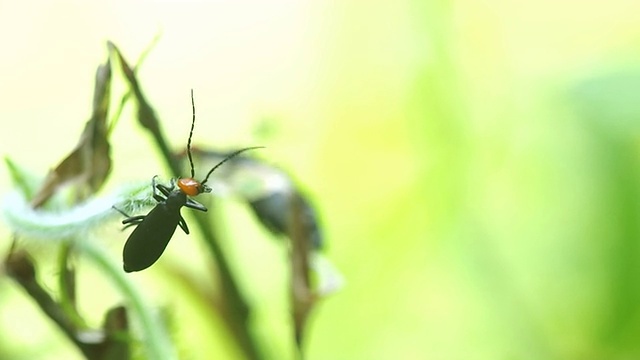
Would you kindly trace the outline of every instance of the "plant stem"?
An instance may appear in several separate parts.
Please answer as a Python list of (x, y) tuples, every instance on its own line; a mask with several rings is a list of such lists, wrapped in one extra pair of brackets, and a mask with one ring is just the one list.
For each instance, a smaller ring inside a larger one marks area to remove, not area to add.
[[(239, 287), (225, 255), (221, 248), (220, 243), (212, 229), (212, 225), (209, 219), (202, 216), (196, 216), (196, 223), (212, 256), (215, 260), (215, 264), (222, 286), (222, 293), (224, 297), (224, 308), (221, 314), (228, 328), (234, 335), (236, 341), (241, 349), (249, 359), (256, 360), (263, 358), (248, 322), (250, 309)], [(150, 132), (166, 163), (175, 177), (179, 177), (182, 171), (181, 162), (169, 149), (168, 144), (161, 129), (160, 122), (153, 109), (144, 97), (134, 72), (115, 45), (109, 42), (109, 47), (118, 57), (124, 74), (136, 99), (138, 106), (138, 122)]]
[(107, 252), (99, 248), (96, 241), (83, 241), (79, 246), (89, 258), (103, 270), (119, 289), (128, 301), (138, 318), (143, 335), (144, 333), (143, 343), (147, 350), (148, 358), (153, 359), (178, 359), (175, 350), (171, 345), (170, 337), (165, 331), (166, 326), (160, 323), (159, 319), (152, 311), (140, 294), (128, 280), (125, 275), (120, 266), (115, 264)]

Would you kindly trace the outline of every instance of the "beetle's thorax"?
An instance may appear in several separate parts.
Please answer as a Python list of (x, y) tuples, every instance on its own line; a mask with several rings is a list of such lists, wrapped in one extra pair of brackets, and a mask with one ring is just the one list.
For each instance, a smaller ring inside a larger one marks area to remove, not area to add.
[(168, 208), (175, 209), (179, 209), (184, 206), (187, 202), (187, 196), (185, 193), (180, 190), (176, 189), (167, 196), (165, 202), (164, 200), (164, 205)]

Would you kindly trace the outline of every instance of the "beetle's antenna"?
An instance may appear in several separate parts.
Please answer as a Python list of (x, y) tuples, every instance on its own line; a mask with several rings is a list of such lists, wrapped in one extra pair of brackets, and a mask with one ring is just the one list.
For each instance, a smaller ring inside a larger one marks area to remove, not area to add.
[(193, 89), (191, 89), (192, 114), (192, 122), (187, 145), (187, 152), (190, 165), (190, 168), (191, 178), (194, 178), (195, 175), (194, 170), (194, 166), (191, 151), (191, 142), (194, 128), (195, 120), (195, 105), (194, 100)]
[(204, 179), (201, 183), (201, 185), (203, 185), (207, 182), (209, 177), (216, 169), (229, 160), (243, 152), (250, 150), (262, 148), (264, 148), (264, 146), (257, 146), (253, 147), (249, 147), (238, 150), (232, 153), (225, 158), (216, 165), (209, 171)]

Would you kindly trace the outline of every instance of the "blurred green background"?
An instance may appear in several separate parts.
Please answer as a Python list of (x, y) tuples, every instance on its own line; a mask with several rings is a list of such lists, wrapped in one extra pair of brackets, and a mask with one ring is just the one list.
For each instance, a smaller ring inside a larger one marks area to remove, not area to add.
[[(106, 59), (105, 40), (114, 41), (132, 62), (160, 30), (163, 35), (139, 72), (140, 81), (176, 148), (183, 146), (190, 117), (189, 89), (195, 89), (198, 120), (194, 141), (219, 146), (265, 145), (259, 156), (290, 171), (315, 202), (325, 228), (327, 254), (346, 279), (345, 288), (323, 301), (312, 316), (306, 347), (310, 359), (640, 359), (640, 146), (640, 2), (632, 0), (601, 1), (399, 1), (200, 1), (32, 2), (0, 1), (0, 153), (43, 175), (73, 147), (90, 113), (95, 67)], [(240, 203), (223, 203), (224, 230), (233, 236), (226, 249), (257, 313), (258, 331), (270, 359), (291, 357), (288, 319), (286, 250), (255, 223)], [(240, 356), (218, 324), (202, 323), (198, 315), (202, 310), (160, 264), (132, 279), (153, 303), (173, 310), (178, 349), (184, 358), (232, 358)], [(79, 358), (78, 353), (11, 280), (3, 276), (0, 280), (0, 345), (6, 353), (31, 359)], [(107, 187), (166, 173), (147, 137), (127, 111), (112, 137), (115, 166)], [(91, 318), (120, 299), (101, 284), (100, 274), (88, 267), (80, 286), (81, 309)], [(199, 245), (190, 237), (176, 236), (162, 261), (177, 265), (198, 257)], [(4, 227), (0, 233), (0, 253), (8, 251), (10, 232)], [(255, 130), (266, 120), (274, 128), (269, 137), (257, 136)], [(2, 168), (0, 191), (10, 191), (10, 180)], [(123, 243), (107, 243), (117, 260)], [(43, 266), (43, 273), (52, 278), (54, 269)]]

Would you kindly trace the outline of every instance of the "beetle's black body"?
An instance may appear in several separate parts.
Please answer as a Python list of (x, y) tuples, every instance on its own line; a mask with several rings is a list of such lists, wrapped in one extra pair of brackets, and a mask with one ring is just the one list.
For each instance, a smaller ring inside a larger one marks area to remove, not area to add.
[[(204, 212), (208, 209), (201, 204), (189, 198), (172, 184), (173, 189), (160, 184), (155, 184), (155, 176), (153, 180), (154, 197), (159, 203), (146, 215), (129, 217), (121, 222), (127, 226), (137, 225), (125, 244), (123, 251), (123, 267), (126, 272), (130, 272), (143, 270), (152, 265), (162, 254), (179, 224), (185, 233), (189, 234), (188, 226), (180, 213), (180, 208), (184, 206)], [(159, 190), (166, 198), (154, 191)]]

